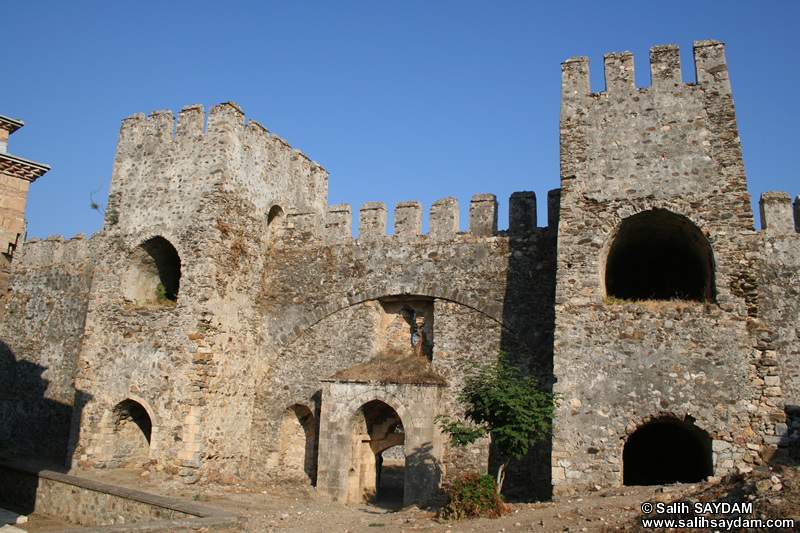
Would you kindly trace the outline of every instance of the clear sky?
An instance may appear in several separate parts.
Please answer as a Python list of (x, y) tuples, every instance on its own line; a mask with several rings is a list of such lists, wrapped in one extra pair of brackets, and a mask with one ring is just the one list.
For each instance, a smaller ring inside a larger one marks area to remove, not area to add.
[(546, 225), (546, 192), (559, 186), (558, 124), (561, 62), (572, 56), (589, 56), (593, 91), (603, 90), (602, 54), (629, 50), (635, 54), (637, 86), (649, 85), (649, 47), (662, 44), (680, 45), (684, 82), (695, 81), (692, 41), (712, 38), (725, 43), (750, 191), (756, 202), (761, 191), (786, 190), (794, 198), (800, 193), (798, 88), (799, 84), (800, 2), (742, 1), (599, 2), (469, 1), (150, 1), (4, 0), (0, 6), (4, 30), (1, 60), (0, 114), (23, 120), (27, 125), (9, 138), (8, 153), (50, 165), (53, 169), (31, 186), (27, 209), (29, 238), (94, 232), (102, 228), (101, 216), (90, 209), (90, 191), (100, 189), (95, 198), (105, 204), (120, 121), (131, 115), (201, 103), (207, 109), (228, 100), (238, 103), (247, 114), (324, 166), (330, 172), (329, 205), (351, 203), (356, 221), (360, 205), (373, 200), (387, 203), (390, 231), (396, 202), (420, 200), (426, 213), (435, 200), (453, 195), (460, 201), (462, 229), (466, 229), (469, 200), (474, 193), (495, 193), (500, 204), (500, 229), (507, 227), (507, 198), (515, 191), (534, 190), (539, 200), (539, 225)]

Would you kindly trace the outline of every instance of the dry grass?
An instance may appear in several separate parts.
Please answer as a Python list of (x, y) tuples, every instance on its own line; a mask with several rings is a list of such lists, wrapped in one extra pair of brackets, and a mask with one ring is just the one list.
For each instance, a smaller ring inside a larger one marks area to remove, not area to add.
[(655, 300), (657, 299), (640, 300), (622, 299), (612, 296), (607, 296), (604, 300), (605, 305), (619, 305), (634, 304), (642, 307), (646, 310), (652, 312), (657, 312), (664, 311), (668, 309), (679, 309), (694, 308), (700, 305), (704, 305), (704, 303), (700, 302), (675, 298), (667, 300)]
[(405, 351), (394, 349), (390, 349), (381, 352), (370, 360), (364, 363), (359, 364), (340, 371), (333, 375), (332, 379), (375, 381), (383, 383), (427, 384), (440, 385), (447, 385), (446, 380), (431, 369), (431, 365), (426, 356), (414, 354), (410, 351)]

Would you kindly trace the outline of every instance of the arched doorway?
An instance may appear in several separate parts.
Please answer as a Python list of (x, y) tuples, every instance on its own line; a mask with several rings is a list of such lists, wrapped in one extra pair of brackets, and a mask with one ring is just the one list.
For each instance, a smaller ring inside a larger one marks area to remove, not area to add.
[(112, 412), (113, 418), (113, 453), (111, 466), (119, 468), (139, 468), (149, 462), (149, 455), (152, 427), (151, 419), (145, 408), (135, 400), (127, 399), (116, 405)]
[[(380, 498), (380, 482), (384, 451), (396, 446), (402, 446), (405, 442), (405, 435), (400, 417), (392, 407), (380, 400), (374, 400), (363, 405), (354, 416), (351, 443), (352, 448), (351, 463), (348, 474), (348, 503), (374, 502)], [(399, 498), (400, 503), (404, 500), (402, 491), (398, 494), (394, 493), (390, 495), (392, 500)], [(406, 466), (403, 459), (403, 471)]]
[(623, 481), (625, 485), (655, 485), (679, 482), (691, 483), (700, 481), (713, 474), (711, 438), (705, 431), (693, 425), (675, 418), (665, 417), (653, 421), (642, 426), (629, 436), (623, 451)]
[(606, 259), (605, 280), (607, 296), (627, 300), (669, 300), (676, 299), (696, 301), (712, 301), (714, 297), (714, 259), (710, 244), (699, 228), (687, 218), (663, 209), (656, 209), (636, 214), (623, 220), (612, 242)]
[(280, 451), (282, 467), (288, 475), (296, 474), (306, 477), (312, 483), (316, 483), (316, 438), (317, 430), (314, 415), (307, 406), (296, 404), (286, 409), (281, 422)]

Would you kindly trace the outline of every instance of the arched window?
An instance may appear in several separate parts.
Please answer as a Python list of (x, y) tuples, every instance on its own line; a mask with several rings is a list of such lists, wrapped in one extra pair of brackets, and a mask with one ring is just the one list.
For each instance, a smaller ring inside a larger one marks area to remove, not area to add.
[(629, 436), (623, 451), (623, 477), (625, 485), (655, 485), (679, 482), (689, 483), (700, 481), (713, 474), (711, 438), (706, 432), (689, 423), (670, 417), (664, 417), (645, 424)]
[(273, 225), (273, 223), (278, 222), (284, 217), (284, 212), (282, 208), (278, 205), (274, 205), (269, 211), (267, 221), (268, 227)]
[(610, 247), (605, 266), (605, 283), (607, 296), (627, 300), (669, 300), (714, 301), (714, 260), (710, 244), (700, 230), (687, 218), (662, 209), (656, 209), (634, 215), (622, 221)]
[(181, 275), (181, 260), (174, 246), (169, 241), (159, 236), (150, 239), (143, 243), (134, 250), (130, 257), (130, 263), (124, 281), (124, 299), (139, 304), (177, 302)]

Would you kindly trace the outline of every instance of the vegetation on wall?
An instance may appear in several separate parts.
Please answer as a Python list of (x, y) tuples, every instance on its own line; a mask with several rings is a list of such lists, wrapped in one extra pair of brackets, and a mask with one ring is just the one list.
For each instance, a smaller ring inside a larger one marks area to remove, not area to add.
[(377, 381), (383, 383), (405, 383), (420, 384), (445, 385), (447, 380), (432, 370), (430, 362), (426, 356), (416, 354), (409, 350), (402, 350), (394, 347), (382, 351), (365, 363), (359, 364), (340, 371), (333, 375), (332, 379), (349, 380)]

